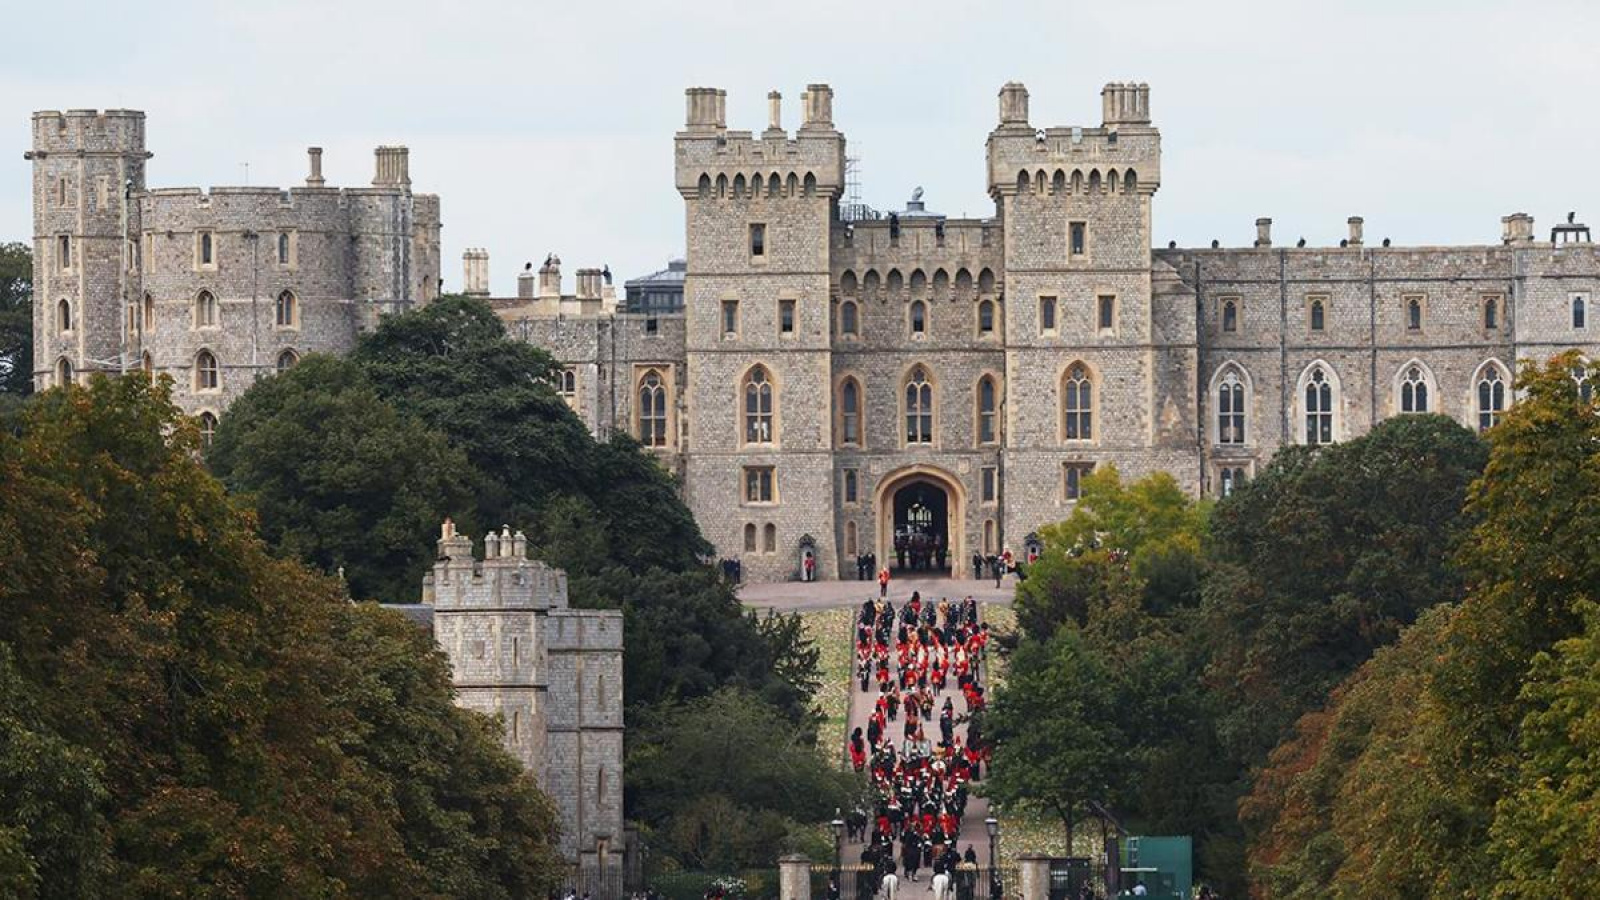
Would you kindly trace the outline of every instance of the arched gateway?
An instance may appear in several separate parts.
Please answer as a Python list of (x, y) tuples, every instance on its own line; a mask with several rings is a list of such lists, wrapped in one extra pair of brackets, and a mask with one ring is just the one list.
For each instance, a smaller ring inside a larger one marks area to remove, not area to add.
[[(968, 551), (965, 530), (965, 493), (958, 478), (941, 468), (927, 465), (913, 465), (892, 472), (881, 479), (876, 490), (874, 504), (877, 525), (876, 550), (880, 563), (910, 574), (947, 574), (954, 567), (960, 567)], [(941, 548), (945, 551), (945, 565), (942, 571), (938, 568), (938, 552)]]

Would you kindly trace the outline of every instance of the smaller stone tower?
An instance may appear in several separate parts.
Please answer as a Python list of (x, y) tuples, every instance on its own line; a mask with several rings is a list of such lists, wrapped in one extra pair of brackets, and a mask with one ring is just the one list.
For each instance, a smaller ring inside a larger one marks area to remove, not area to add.
[(145, 115), (136, 110), (37, 111), (32, 120), (32, 149), (24, 156), (33, 163), (35, 294), (35, 385), (42, 389), (91, 371), (115, 372), (138, 365), (128, 352), (130, 339), (123, 307), (140, 293), (137, 237), (141, 227), (137, 197), (145, 190)]
[(422, 603), (432, 606), (434, 637), (451, 662), (458, 705), (503, 719), (506, 748), (521, 761), (555, 803), (560, 817), (562, 855), (586, 869), (606, 869), (622, 865), (624, 846), (622, 811), (623, 749), (622, 612), (568, 609), (566, 573), (527, 558), (526, 536), (507, 528), (485, 535), (483, 560), (474, 559), (472, 541), (447, 520), (443, 523), (434, 570), (423, 578)]

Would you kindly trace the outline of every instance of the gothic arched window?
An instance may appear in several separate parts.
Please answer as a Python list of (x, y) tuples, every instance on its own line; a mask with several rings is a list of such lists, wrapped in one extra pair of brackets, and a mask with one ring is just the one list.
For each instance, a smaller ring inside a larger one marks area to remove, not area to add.
[(210, 447), (214, 440), (218, 422), (217, 418), (212, 412), (202, 412), (199, 417), (199, 427), (202, 445), (206, 447)]
[(194, 391), (213, 391), (220, 389), (220, 370), (216, 357), (208, 350), (201, 350), (196, 355), (194, 365)]
[(993, 376), (986, 375), (979, 379), (977, 387), (977, 443), (982, 444), (992, 444), (998, 442), (997, 385)]
[(1225, 445), (1240, 445), (1246, 442), (1247, 415), (1246, 410), (1246, 388), (1238, 370), (1231, 366), (1221, 376), (1216, 386), (1217, 409), (1217, 443)]
[(857, 336), (859, 332), (859, 311), (857, 303), (851, 300), (841, 302), (839, 311), (840, 321), (839, 331), (842, 336)]
[(73, 326), (71, 308), (71, 304), (68, 299), (64, 298), (57, 303), (57, 325), (58, 331), (63, 333), (71, 331)]
[(1425, 413), (1430, 411), (1429, 385), (1426, 375), (1419, 365), (1412, 364), (1404, 370), (1400, 383), (1400, 412), (1405, 413)]
[(1237, 302), (1231, 298), (1223, 302), (1222, 313), (1222, 331), (1231, 333), (1237, 331), (1238, 323), (1238, 309)]
[(56, 380), (57, 386), (65, 386), (73, 382), (74, 370), (71, 360), (64, 356), (58, 360), (56, 367)]
[(1304, 417), (1305, 421), (1304, 442), (1309, 445), (1330, 444), (1334, 439), (1334, 406), (1336, 395), (1335, 386), (1322, 365), (1314, 365), (1303, 378)]
[(282, 328), (292, 328), (298, 325), (297, 302), (295, 295), (290, 290), (284, 290), (277, 297), (275, 307), (275, 326)]
[(917, 366), (911, 372), (905, 384), (906, 444), (933, 444), (934, 426), (934, 411), (933, 388), (923, 367)]
[(1587, 299), (1585, 295), (1579, 294), (1573, 296), (1571, 302), (1571, 312), (1572, 328), (1576, 330), (1582, 330), (1586, 328)]
[(284, 349), (278, 356), (276, 362), (276, 368), (277, 372), (282, 373), (293, 367), (299, 360), (298, 354), (293, 349)]
[(839, 444), (846, 446), (859, 446), (862, 440), (861, 421), (861, 387), (855, 377), (847, 377), (840, 383), (839, 394)]
[(925, 335), (927, 327), (927, 306), (921, 299), (911, 302), (909, 313), (909, 323), (910, 331), (913, 337)]
[(1490, 362), (1481, 367), (1476, 384), (1476, 402), (1479, 431), (1486, 431), (1498, 423), (1507, 405), (1507, 379), (1497, 363)]
[(774, 387), (770, 375), (764, 366), (757, 365), (748, 372), (743, 383), (743, 427), (744, 442), (748, 444), (769, 444), (774, 442)]
[(657, 369), (649, 369), (641, 376), (638, 387), (638, 440), (647, 447), (666, 447), (668, 442), (668, 418), (667, 393), (664, 380)]
[(194, 315), (194, 328), (205, 328), (216, 327), (219, 321), (217, 300), (210, 291), (202, 291), (196, 296)]
[(1094, 384), (1087, 366), (1082, 363), (1075, 363), (1067, 369), (1062, 381), (1062, 440), (1067, 441), (1090, 441), (1093, 437)]
[(978, 305), (978, 331), (980, 335), (992, 335), (995, 330), (995, 305), (993, 301), (985, 299), (980, 301)]

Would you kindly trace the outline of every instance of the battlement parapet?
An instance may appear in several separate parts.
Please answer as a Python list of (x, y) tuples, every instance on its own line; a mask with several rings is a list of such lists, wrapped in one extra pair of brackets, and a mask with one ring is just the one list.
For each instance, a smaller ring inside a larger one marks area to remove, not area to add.
[(432, 604), (439, 609), (514, 609), (545, 610), (566, 608), (568, 601), (567, 573), (527, 557), (526, 535), (505, 528), (498, 534), (489, 532), (484, 541), (485, 554), (482, 560), (474, 558), (472, 540), (458, 532), (448, 518), (442, 526), (437, 559), (432, 571), (424, 576), (422, 602)]

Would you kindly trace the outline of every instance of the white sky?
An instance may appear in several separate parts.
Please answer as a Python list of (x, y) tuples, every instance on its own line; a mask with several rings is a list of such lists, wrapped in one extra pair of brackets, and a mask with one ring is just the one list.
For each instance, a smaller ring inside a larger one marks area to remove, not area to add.
[(1099, 88), (1109, 80), (1148, 81), (1153, 117), (1164, 136), (1163, 185), (1155, 200), (1155, 243), (1248, 245), (1256, 216), (1272, 216), (1277, 243), (1337, 244), (1349, 215), (1364, 215), (1369, 244), (1391, 236), (1397, 244), (1494, 243), (1507, 212), (1532, 212), (1541, 233), (1569, 210), (1598, 225), (1600, 3), (1451, 0), (1292, 2), (971, 3), (946, 0), (669, 3), (293, 0), (263, 3), (94, 0), (75, 3), (16, 3), (5, 12), (9, 40), (0, 66), (0, 241), (30, 238), (29, 115), (35, 109), (130, 107), (147, 111), (151, 187), (242, 183), (248, 161), (250, 184), (302, 184), (306, 145), (323, 145), (329, 184), (366, 185), (372, 178), (372, 147), (391, 142), (410, 145), (413, 188), (442, 195), (446, 288), (459, 288), (463, 247), (488, 247), (495, 292), (509, 293), (522, 263), (556, 250), (571, 270), (608, 263), (620, 281), (658, 268), (683, 249), (683, 207), (672, 186), (672, 133), (683, 123), (685, 86), (725, 87), (730, 128), (762, 130), (768, 90), (783, 91), (786, 129), (799, 126), (799, 93), (809, 81), (835, 87), (834, 120), (862, 161), (864, 200), (880, 208), (899, 208), (918, 184), (930, 208), (951, 215), (991, 213), (983, 179), (983, 140), (996, 121), (998, 87), (1010, 79), (1029, 86), (1035, 126), (1099, 124)]

